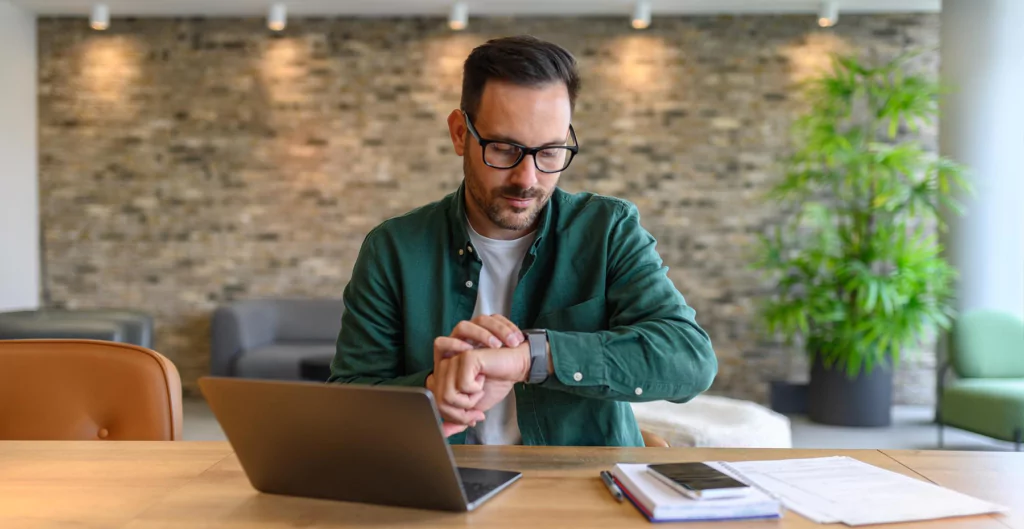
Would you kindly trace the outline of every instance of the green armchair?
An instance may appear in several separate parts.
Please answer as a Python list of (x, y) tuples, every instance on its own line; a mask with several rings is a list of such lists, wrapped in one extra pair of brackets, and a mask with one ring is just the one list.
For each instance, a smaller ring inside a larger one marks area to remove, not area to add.
[[(1015, 315), (1002, 312), (977, 310), (963, 314), (954, 325), (950, 336), (948, 361), (941, 368), (938, 379), (938, 402), (936, 418), (939, 426), (939, 447), (943, 446), (943, 426), (951, 426), (1001, 440), (1015, 442), (1015, 449), (1019, 451), (1024, 440), (1024, 321)], [(955, 373), (956, 377), (949, 377), (950, 369)]]

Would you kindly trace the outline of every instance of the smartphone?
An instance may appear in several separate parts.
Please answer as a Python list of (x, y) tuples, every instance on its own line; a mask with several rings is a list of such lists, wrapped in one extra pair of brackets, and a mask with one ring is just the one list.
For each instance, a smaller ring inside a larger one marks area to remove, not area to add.
[(739, 497), (749, 494), (752, 488), (704, 463), (695, 462), (691, 463), (654, 464), (648, 466), (649, 472), (654, 476), (682, 494), (694, 499), (715, 499)]

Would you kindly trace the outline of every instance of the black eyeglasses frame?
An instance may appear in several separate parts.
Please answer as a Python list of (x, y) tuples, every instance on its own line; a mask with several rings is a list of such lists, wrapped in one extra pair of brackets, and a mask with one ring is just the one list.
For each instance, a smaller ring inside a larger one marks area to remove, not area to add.
[[(488, 166), (497, 169), (505, 170), (514, 168), (519, 165), (528, 154), (534, 158), (534, 164), (538, 171), (547, 174), (553, 174), (565, 171), (579, 151), (579, 144), (572, 124), (569, 125), (569, 133), (574, 145), (557, 146), (529, 147), (513, 142), (501, 140), (493, 140), (482, 138), (473, 124), (467, 111), (460, 109), (471, 134), (481, 146), (481, 153), (482, 161)], [(494, 165), (488, 162), (485, 155), (487, 144), (498, 143), (514, 146), (520, 150), (520, 156), (512, 165), (505, 167)], [(546, 171), (539, 166), (535, 155), (540, 151), (553, 148), (566, 149), (569, 153), (569, 158), (561, 169), (556, 171)]]

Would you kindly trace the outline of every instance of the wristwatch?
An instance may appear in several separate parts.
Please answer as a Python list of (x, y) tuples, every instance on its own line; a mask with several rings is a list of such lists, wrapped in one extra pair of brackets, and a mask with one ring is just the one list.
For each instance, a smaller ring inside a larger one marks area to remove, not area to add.
[(543, 329), (526, 329), (522, 331), (529, 344), (530, 357), (531, 361), (527, 384), (538, 384), (545, 381), (548, 377), (548, 358), (549, 354), (548, 349), (547, 332)]

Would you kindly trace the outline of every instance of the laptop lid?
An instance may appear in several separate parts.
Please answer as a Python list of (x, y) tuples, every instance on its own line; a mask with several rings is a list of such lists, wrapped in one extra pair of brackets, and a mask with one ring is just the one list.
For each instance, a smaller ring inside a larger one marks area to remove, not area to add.
[(255, 489), (267, 493), (453, 511), (467, 511), (467, 503), (450, 448), (443, 435), (432, 395), (426, 389), (360, 385), (333, 385), (309, 382), (285, 382), (213, 377), (200, 377), (199, 386), (237, 455), (250, 482)]

